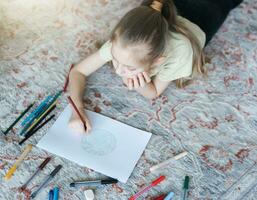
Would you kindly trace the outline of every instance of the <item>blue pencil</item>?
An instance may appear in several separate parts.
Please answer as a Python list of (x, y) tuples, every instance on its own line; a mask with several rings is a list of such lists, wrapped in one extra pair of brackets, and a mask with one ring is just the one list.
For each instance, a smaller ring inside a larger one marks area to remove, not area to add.
[(51, 106), (62, 93), (64, 91), (59, 91), (58, 93), (53, 96), (48, 95), (51, 97), (49, 99), (48, 97), (45, 101), (44, 99), (44, 104), (39, 111), (35, 114), (34, 114), (33, 118), (30, 119), (32, 120), (29, 120), (20, 132), (19, 134), (22, 135), (24, 135), (27, 130), (37, 118), (38, 118)]
[(44, 100), (39, 106), (34, 109), (36, 110), (33, 110), (31, 114), (22, 121), (21, 125), (24, 126), (25, 126), (25, 124), (29, 123), (29, 120), (30, 122), (33, 118), (42, 108), (50, 99), (52, 96), (50, 95), (48, 96), (47, 96)]
[(52, 189), (49, 191), (49, 200), (53, 200), (54, 193)]
[(58, 200), (59, 196), (59, 188), (57, 187), (56, 186), (53, 190), (54, 193), (53, 200)]
[(58, 93), (51, 97), (51, 98), (46, 104), (40, 111), (38, 114), (36, 114), (34, 118), (38, 118), (39, 117), (53, 104), (60, 95), (61, 95), (62, 91), (59, 91)]

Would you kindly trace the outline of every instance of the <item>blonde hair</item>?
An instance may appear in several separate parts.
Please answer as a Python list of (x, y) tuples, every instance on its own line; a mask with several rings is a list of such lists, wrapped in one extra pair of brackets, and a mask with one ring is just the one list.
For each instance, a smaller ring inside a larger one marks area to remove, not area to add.
[(195, 35), (180, 21), (178, 19), (177, 14), (177, 10), (172, 0), (144, 0), (140, 6), (133, 9), (126, 14), (120, 21), (113, 30), (111, 36), (111, 41), (115, 41), (118, 37), (124, 45), (124, 46), (134, 44), (145, 44), (149, 45), (150, 49), (148, 55), (148, 57), (144, 59), (145, 61), (152, 62), (164, 53), (168, 39), (170, 31), (182, 34), (190, 40), (193, 51), (193, 68), (192, 72), (191, 79), (186, 78), (182, 78), (175, 80), (177, 88), (182, 88), (189, 84), (195, 75), (206, 75), (206, 70), (204, 66), (205, 62), (205, 57), (199, 41)]

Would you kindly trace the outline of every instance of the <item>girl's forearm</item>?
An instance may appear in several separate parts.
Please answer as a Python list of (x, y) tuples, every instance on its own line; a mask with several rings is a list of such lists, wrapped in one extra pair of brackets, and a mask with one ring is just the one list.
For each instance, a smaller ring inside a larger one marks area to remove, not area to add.
[(85, 107), (83, 105), (83, 99), (85, 87), (86, 80), (86, 76), (78, 72), (75, 68), (71, 70), (69, 77), (69, 91), (72, 99), (76, 105), (77, 107), (81, 108)]
[(157, 92), (155, 87), (153, 83), (151, 82), (149, 83), (147, 83), (144, 87), (140, 87), (136, 89), (135, 90), (139, 93), (146, 98), (151, 99), (153, 99), (157, 97)]

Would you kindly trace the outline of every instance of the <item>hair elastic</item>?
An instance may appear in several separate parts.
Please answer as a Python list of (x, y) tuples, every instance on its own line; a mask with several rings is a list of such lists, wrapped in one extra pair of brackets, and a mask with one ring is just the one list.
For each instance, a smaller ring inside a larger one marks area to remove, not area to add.
[(152, 8), (160, 12), (161, 12), (163, 5), (163, 3), (159, 1), (155, 0), (154, 0), (150, 6)]

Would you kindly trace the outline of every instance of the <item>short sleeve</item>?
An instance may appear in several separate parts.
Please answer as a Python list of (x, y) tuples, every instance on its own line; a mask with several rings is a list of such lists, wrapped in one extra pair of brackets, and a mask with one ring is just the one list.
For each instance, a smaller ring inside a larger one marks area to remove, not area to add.
[(101, 58), (107, 62), (111, 60), (112, 60), (111, 49), (112, 44), (109, 40), (101, 46), (99, 50), (100, 56)]
[(185, 44), (177, 46), (167, 59), (167, 60), (161, 68), (161, 69), (156, 75), (157, 78), (162, 81), (172, 81), (181, 78), (187, 77), (191, 75), (192, 74), (193, 60), (193, 51), (191, 45)]

